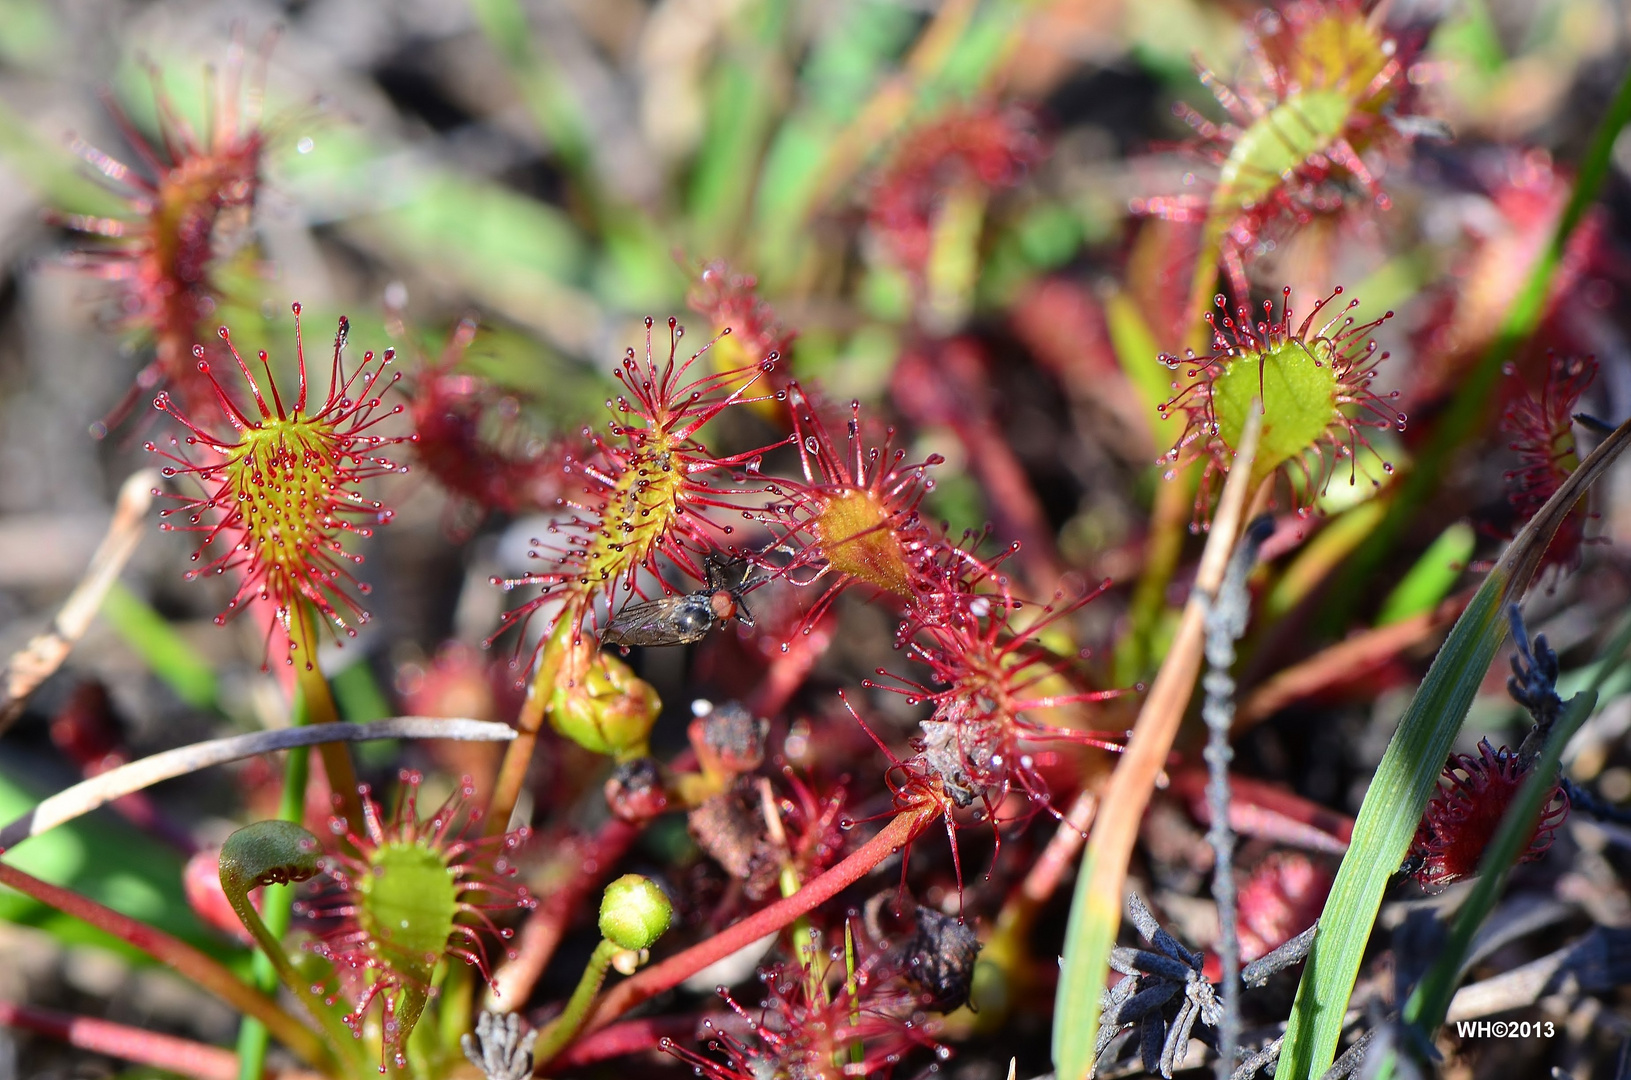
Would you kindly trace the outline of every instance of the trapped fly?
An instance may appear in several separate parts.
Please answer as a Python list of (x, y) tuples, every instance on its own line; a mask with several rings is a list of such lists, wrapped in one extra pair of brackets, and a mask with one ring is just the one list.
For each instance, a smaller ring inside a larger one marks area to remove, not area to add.
[(716, 623), (734, 618), (750, 628), (755, 624), (752, 615), (743, 602), (743, 592), (764, 579), (752, 577), (752, 565), (745, 559), (728, 559), (708, 555), (704, 561), (706, 587), (698, 591), (627, 605), (611, 618), (600, 633), (602, 645), (639, 646), (648, 647), (687, 644), (701, 640)]

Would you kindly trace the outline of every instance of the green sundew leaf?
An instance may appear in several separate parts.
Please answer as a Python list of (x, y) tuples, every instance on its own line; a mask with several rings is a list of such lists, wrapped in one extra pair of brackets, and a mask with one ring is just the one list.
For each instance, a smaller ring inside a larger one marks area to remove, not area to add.
[(218, 687), (214, 669), (162, 616), (120, 582), (115, 580), (103, 601), (100, 614), (157, 677), (167, 685), (184, 701), (198, 709), (216, 708)]
[(1459, 522), (1446, 529), (1431, 545), (1385, 600), (1377, 620), (1378, 627), (1396, 623), (1433, 608), (1445, 597), (1466, 568), (1476, 544), (1476, 535), (1470, 524)]
[[(188, 905), (181, 888), (182, 858), (177, 852), (106, 812), (81, 818), (18, 844), (3, 856), (8, 863), (39, 878), (63, 886), (175, 936), (220, 959), (241, 958), (247, 970), (247, 954), (205, 931)], [(0, 886), (0, 921), (39, 927), (65, 943), (93, 943), (143, 964), (154, 961), (123, 941), (23, 895)], [(8, 770), (0, 770), (0, 820), (13, 820), (36, 806), (45, 795)]]
[(1601, 443), (1526, 526), (1495, 565), (1445, 641), (1394, 734), (1374, 776), (1356, 820), (1351, 846), (1341, 865), (1320, 920), (1320, 930), (1306, 964), (1284, 1040), (1277, 1076), (1290, 1080), (1321, 1075), (1332, 1062), (1358, 969), (1389, 877), (1401, 864), (1455, 738), (1506, 632), (1505, 606), (1527, 589), (1558, 526), (1589, 486), (1601, 476), (1631, 441), (1630, 420)]

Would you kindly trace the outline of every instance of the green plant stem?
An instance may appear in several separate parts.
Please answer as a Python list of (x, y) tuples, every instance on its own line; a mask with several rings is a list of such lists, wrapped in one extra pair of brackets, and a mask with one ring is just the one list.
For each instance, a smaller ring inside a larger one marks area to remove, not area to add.
[(1532, 768), (1519, 793), (1508, 806), (1497, 831), (1484, 852), (1474, 886), (1458, 910), (1442, 952), (1408, 998), (1402, 1012), (1403, 1020), (1431, 1031), (1442, 1024), (1476, 932), (1502, 893), (1514, 862), (1528, 844), (1546, 793), (1556, 786), (1559, 759), (1567, 741), (1596, 707), (1597, 694), (1588, 690), (1571, 699), (1564, 714), (1549, 739), (1545, 752)]
[(575, 1038), (587, 1018), (613, 958), (622, 950), (612, 942), (602, 938), (592, 955), (563, 1013), (540, 1032), (534, 1048), (534, 1060), (546, 1063)]
[[(269, 879), (263, 873), (269, 864), (279, 866), (280, 881), (304, 881), (317, 873), (316, 842), (299, 824), (279, 821), (263, 821), (239, 830), (223, 847), (220, 865), (222, 888), (240, 921), (262, 950), (286, 988), (292, 991), (322, 1028), (334, 1058), (341, 1061), (358, 1040), (312, 986), (312, 980), (295, 969), (282, 946), (250, 901), (249, 891)], [(249, 845), (249, 861), (241, 857), (233, 841), (252, 832), (270, 840)], [(297, 862), (283, 863), (302, 841), (310, 848), (298, 850)], [(287, 823), (288, 829), (276, 828)]]
[(1195, 580), (1170, 648), (1145, 699), (1124, 752), (1108, 783), (1077, 881), (1067, 925), (1061, 972), (1055, 999), (1052, 1050), (1059, 1080), (1082, 1080), (1092, 1072), (1099, 1004), (1120, 919), (1125, 877), (1139, 825), (1169, 753), (1201, 671), (1205, 613), (1222, 581), (1227, 561), (1244, 521), (1262, 423), (1260, 411), (1250, 408), (1238, 452), (1228, 477)]
[(1538, 328), (1545, 314), (1554, 275), (1563, 258), (1569, 240), (1589, 209), (1608, 173), (1618, 132), (1631, 120), (1631, 76), (1626, 75), (1595, 132), (1569, 200), (1548, 243), (1510, 307), (1489, 349), (1463, 380), (1448, 409), (1435, 425), (1431, 439), (1406, 474), (1383, 522), (1356, 554), (1325, 607), (1324, 630), (1337, 637), (1348, 624), (1354, 608), (1374, 582), (1380, 565), (1404, 531), (1435, 492), (1455, 451), (1481, 428), (1490, 396), (1503, 367)]
[(491, 836), (506, 832), (532, 760), (562, 659), (570, 646), (571, 636), (581, 617), (576, 611), (568, 610), (561, 614), (551, 638), (544, 647), (538, 670), (528, 687), (527, 695), (515, 725), (518, 736), (507, 748), (495, 783), (486, 818), (486, 831)]
[[(297, 652), (295, 665), (298, 676), (298, 687), (307, 720), (312, 723), (341, 723), (330, 687), (318, 663), (318, 634), (315, 616), (309, 605), (302, 601), (295, 605), (297, 616)], [(362, 835), (364, 820), (356, 775), (349, 749), (344, 743), (321, 743), (319, 749), (329, 785), (337, 798), (340, 812), (354, 833)]]
[[(299, 746), (289, 751), (285, 763), (284, 782), (278, 813), (279, 820), (299, 823), (303, 820), (306, 792), (309, 776), (309, 748)], [(242, 1022), (237, 1043), (239, 1080), (261, 1080), (268, 1041), (267, 1029), (258, 1019), (246, 1016)], [(271, 885), (263, 890), (263, 918), (271, 935), (281, 941), (290, 924), (293, 887), (288, 885)], [(277, 972), (271, 959), (262, 951), (256, 951), (252, 966), (252, 981), (262, 992), (273, 993), (278, 988)], [(302, 698), (296, 702), (292, 717), (295, 727), (309, 723), (309, 712)]]
[(166, 933), (62, 887), (44, 881), (0, 861), (0, 883), (119, 938), (212, 993), (237, 1010), (260, 1019), (283, 1044), (307, 1062), (325, 1068), (333, 1061), (332, 1054), (315, 1034), (273, 1000), (251, 988), (220, 963), (195, 948)]

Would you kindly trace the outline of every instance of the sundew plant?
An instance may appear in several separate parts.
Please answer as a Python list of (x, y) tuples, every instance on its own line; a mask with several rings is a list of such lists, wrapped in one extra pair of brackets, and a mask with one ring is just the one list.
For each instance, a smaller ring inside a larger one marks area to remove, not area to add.
[(1631, 18), (1616, 0), (460, 0), (437, 4), (0, 0), (0, 1054), (0, 1078), (901, 1080), (1630, 1077), (1631, 573), (1625, 451), (1631, 426)]

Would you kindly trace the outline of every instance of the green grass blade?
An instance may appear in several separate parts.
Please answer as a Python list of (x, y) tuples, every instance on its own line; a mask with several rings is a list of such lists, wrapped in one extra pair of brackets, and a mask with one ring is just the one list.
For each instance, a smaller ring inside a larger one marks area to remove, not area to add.
[(1475, 933), (1497, 903), (1514, 863), (1528, 845), (1540, 807), (1554, 785), (1563, 746), (1595, 708), (1598, 696), (1589, 690), (1572, 698), (1544, 752), (1505, 814), (1480, 863), (1478, 880), (1457, 913), (1446, 946), (1405, 1004), (1403, 1019), (1430, 1032), (1442, 1024), (1458, 982)]
[(1390, 625), (1435, 607), (1449, 592), (1466, 568), (1474, 549), (1476, 538), (1473, 528), (1465, 522), (1458, 522), (1441, 533), (1385, 600), (1377, 620), (1377, 626)]
[(1503, 608), (1527, 588), (1555, 531), (1572, 506), (1631, 441), (1630, 420), (1603, 442), (1542, 508), (1507, 549), (1451, 631), (1388, 746), (1356, 820), (1352, 842), (1340, 868), (1320, 920), (1321, 928), (1307, 962), (1285, 1036), (1277, 1078), (1291, 1080), (1320, 1076), (1332, 1062), (1358, 969), (1389, 877), (1400, 866), (1453, 741), (1507, 631)]
[(217, 709), (217, 682), (213, 668), (171, 626), (162, 616), (117, 580), (110, 588), (100, 610), (101, 616), (140, 657), (150, 670), (185, 702), (199, 709)]
[(1570, 739), (1595, 709), (1599, 690), (1608, 677), (1618, 668), (1631, 641), (1631, 619), (1626, 620), (1607, 649), (1588, 687), (1569, 701), (1567, 708), (1549, 737), (1543, 753), (1505, 815), (1480, 864), (1479, 879), (1458, 910), (1444, 950), (1419, 983), (1403, 1008), (1403, 1019), (1430, 1034), (1443, 1023), (1464, 968), (1475, 934), (1490, 914), (1503, 891), (1511, 870), (1530, 840), (1533, 824), (1557, 777), (1561, 756)]

